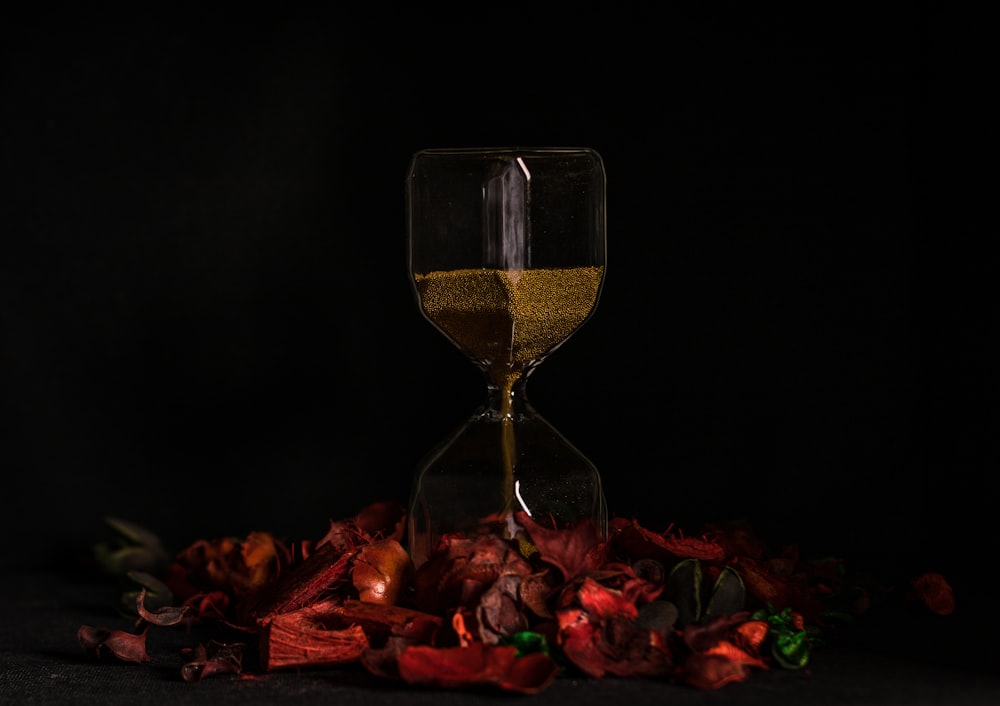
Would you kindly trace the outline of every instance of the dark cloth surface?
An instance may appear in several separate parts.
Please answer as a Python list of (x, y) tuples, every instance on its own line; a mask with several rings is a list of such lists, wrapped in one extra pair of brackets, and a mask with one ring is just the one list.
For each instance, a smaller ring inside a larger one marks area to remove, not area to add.
[(995, 648), (989, 646), (989, 617), (970, 607), (947, 617), (884, 614), (815, 650), (810, 664), (805, 669), (756, 671), (747, 682), (730, 684), (717, 691), (703, 691), (654, 679), (590, 679), (564, 674), (538, 695), (522, 697), (491, 690), (453, 691), (412, 687), (371, 677), (361, 668), (318, 669), (210, 678), (191, 684), (180, 679), (181, 648), (193, 646), (200, 636), (181, 629), (155, 629), (146, 640), (152, 662), (139, 665), (91, 658), (79, 646), (75, 633), (81, 624), (128, 629), (132, 622), (115, 613), (116, 586), (90, 577), (34, 573), (3, 575), (0, 600), (0, 704), (125, 704), (148, 703), (195, 704), (400, 704), (469, 705), (528, 699), (541, 703), (609, 706), (617, 704), (770, 704), (1000, 704), (1000, 659)]

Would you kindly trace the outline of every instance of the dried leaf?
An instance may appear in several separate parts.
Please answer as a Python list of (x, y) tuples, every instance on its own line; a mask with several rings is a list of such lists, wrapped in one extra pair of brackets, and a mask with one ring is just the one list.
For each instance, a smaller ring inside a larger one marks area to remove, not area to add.
[(927, 572), (914, 579), (911, 584), (919, 599), (933, 612), (941, 616), (951, 615), (955, 609), (955, 596), (951, 586), (942, 574), (935, 572)]
[(750, 676), (752, 671), (749, 664), (732, 660), (722, 655), (705, 653), (693, 654), (685, 660), (681, 673), (681, 680), (694, 687), (704, 690), (717, 690), (728, 684), (747, 680)]
[(120, 660), (135, 663), (144, 663), (150, 661), (146, 648), (146, 630), (145, 626), (140, 633), (130, 633), (124, 630), (99, 628), (87, 625), (83, 625), (78, 629), (77, 638), (84, 650), (95, 657), (101, 657), (108, 654)]
[(599, 678), (609, 674), (620, 676), (653, 676), (669, 674), (672, 667), (672, 657), (668, 646), (658, 631), (644, 627), (637, 621), (638, 609), (618, 592), (607, 588), (589, 578), (581, 583), (577, 592), (578, 608), (565, 608), (558, 612), (559, 625), (558, 642), (565, 657), (588, 676)]
[(636, 623), (641, 627), (667, 635), (679, 621), (679, 611), (676, 605), (668, 600), (657, 600), (646, 604), (639, 608)]
[(178, 624), (190, 613), (190, 607), (186, 606), (175, 607), (171, 606), (162, 607), (153, 611), (147, 610), (144, 603), (146, 592), (143, 588), (136, 599), (136, 608), (138, 613), (141, 618), (150, 624), (158, 626), (169, 626)]
[(127, 575), (129, 571), (142, 571), (157, 575), (164, 573), (170, 563), (171, 558), (157, 535), (137, 523), (115, 517), (105, 517), (105, 523), (114, 533), (114, 539), (94, 545), (93, 550), (95, 561), (109, 575), (119, 577)]
[(655, 533), (641, 526), (637, 521), (614, 518), (610, 524), (611, 540), (615, 550), (633, 559), (653, 558), (671, 565), (682, 559), (698, 559), (706, 561), (722, 561), (725, 557), (725, 552), (722, 546), (709, 538), (685, 537), (669, 528), (662, 534)]
[(409, 647), (399, 655), (398, 664), (400, 677), (409, 684), (452, 689), (487, 686), (514, 693), (533, 694), (540, 692), (553, 681), (559, 671), (555, 661), (540, 651), (517, 658), (517, 649), (512, 646), (490, 646), (479, 643), (473, 643), (466, 647), (439, 648), (422, 646)]
[(544, 561), (558, 568), (566, 581), (602, 566), (607, 561), (607, 545), (602, 539), (592, 521), (588, 519), (580, 522), (571, 527), (562, 529), (550, 529), (539, 524), (524, 512), (515, 512), (515, 519), (525, 530)]
[(415, 606), (425, 612), (441, 615), (460, 607), (470, 608), (477, 605), (482, 595), (503, 575), (529, 576), (534, 571), (531, 565), (510, 543), (495, 535), (484, 535), (473, 538), (450, 536), (443, 537), (438, 549), (429, 559), (416, 569), (415, 580)]
[(745, 589), (742, 579), (738, 573), (729, 567), (722, 567), (712, 588), (710, 596), (704, 612), (704, 619), (711, 619), (718, 616), (731, 614), (743, 611), (745, 607)]
[(696, 559), (688, 559), (677, 563), (669, 574), (665, 594), (666, 598), (677, 606), (678, 612), (677, 624), (680, 628), (700, 621), (702, 616), (702, 576), (701, 563)]

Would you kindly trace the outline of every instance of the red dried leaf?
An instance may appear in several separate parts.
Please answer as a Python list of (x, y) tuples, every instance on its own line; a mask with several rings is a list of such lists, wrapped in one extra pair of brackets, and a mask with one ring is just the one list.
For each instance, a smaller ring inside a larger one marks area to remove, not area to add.
[(269, 532), (250, 532), (240, 547), (244, 570), (236, 572), (239, 578), (238, 587), (242, 593), (250, 593), (256, 591), (273, 580), (291, 559), (290, 551)]
[(576, 593), (576, 598), (579, 603), (588, 614), (599, 619), (616, 615), (622, 615), (630, 619), (637, 617), (638, 611), (635, 605), (620, 592), (606, 588), (593, 579), (587, 578), (582, 581)]
[(638, 607), (657, 600), (667, 588), (665, 583), (658, 584), (644, 578), (636, 576), (630, 569), (626, 569), (623, 576), (623, 580), (619, 589), (628, 601)]
[(609, 674), (621, 677), (663, 676), (671, 672), (673, 659), (669, 649), (658, 632), (641, 627), (624, 616), (613, 615), (592, 623), (582, 611), (570, 610), (560, 611), (560, 630), (558, 640), (564, 656), (584, 673), (593, 678), (600, 678)]
[(739, 556), (748, 556), (753, 558), (764, 559), (768, 552), (766, 544), (753, 530), (748, 524), (739, 522), (731, 522), (727, 523), (711, 523), (706, 525), (704, 529), (704, 538), (721, 546), (726, 557)]
[(415, 605), (420, 610), (439, 615), (448, 613), (456, 608), (471, 608), (477, 605), (483, 594), (503, 575), (529, 576), (534, 571), (529, 562), (506, 541), (495, 535), (484, 535), (473, 538), (458, 536), (445, 536), (439, 544), (438, 550), (415, 571)]
[(720, 615), (703, 623), (692, 623), (685, 626), (679, 633), (685, 645), (693, 652), (704, 652), (709, 650), (721, 641), (730, 639), (733, 632), (748, 620), (750, 614), (746, 610), (737, 613)]
[(697, 559), (705, 561), (722, 561), (725, 557), (725, 550), (721, 545), (710, 539), (684, 536), (678, 533), (671, 535), (671, 527), (661, 534), (655, 533), (641, 526), (635, 520), (627, 521), (616, 517), (611, 524), (611, 540), (616, 551), (623, 554), (632, 560), (647, 558), (656, 559), (670, 565), (682, 559)]
[(251, 622), (246, 613), (261, 591), (272, 583), (291, 561), (291, 553), (285, 545), (266, 532), (253, 532), (242, 541), (231, 538), (197, 541), (177, 555), (166, 582), (175, 597), (183, 602), (195, 596), (219, 590), (232, 598), (228, 606), (232, 614), (225, 616), (229, 621), (241, 625)]
[(686, 659), (680, 672), (681, 681), (697, 688), (705, 690), (716, 690), (730, 683), (739, 682), (747, 680), (751, 674), (751, 666), (745, 663), (731, 660), (721, 655), (702, 653), (695, 653)]
[(768, 664), (760, 655), (758, 649), (767, 634), (767, 624), (762, 621), (747, 621), (747, 612), (721, 616), (703, 625), (687, 625), (682, 632), (682, 640), (692, 652), (684, 660), (680, 673), (680, 680), (701, 689), (717, 689), (729, 683), (746, 680), (749, 676), (752, 668), (769, 669)]
[(599, 678), (609, 674), (620, 676), (651, 676), (668, 674), (672, 667), (672, 655), (658, 632), (640, 626), (634, 621), (638, 614), (637, 608), (619, 592), (605, 587), (590, 578), (582, 581), (575, 595), (580, 608), (565, 608), (557, 612), (559, 624), (558, 642), (565, 656), (588, 676)]
[(548, 601), (555, 587), (551, 578), (554, 573), (548, 569), (538, 573), (534, 573), (522, 578), (519, 590), (522, 602), (533, 614), (541, 618), (550, 618), (554, 617), (550, 609)]
[(766, 621), (760, 620), (748, 620), (736, 626), (733, 632), (733, 639), (736, 644), (748, 652), (755, 655), (760, 655), (760, 649), (769, 632), (769, 625)]
[(710, 648), (702, 653), (708, 655), (721, 656), (731, 661), (746, 665), (763, 669), (768, 669), (767, 663), (758, 655), (751, 654), (735, 644), (727, 640), (721, 640)]
[(135, 663), (144, 663), (150, 661), (146, 648), (146, 627), (139, 633), (130, 633), (126, 631), (117, 629), (107, 629), (84, 625), (78, 629), (77, 636), (79, 642), (86, 652), (98, 657), (109, 654), (120, 660)]
[(935, 572), (927, 572), (914, 579), (911, 584), (919, 599), (934, 613), (945, 616), (953, 613), (955, 609), (955, 597), (952, 587), (942, 574)]
[(543, 560), (559, 569), (567, 581), (577, 576), (601, 567), (607, 562), (608, 548), (593, 523), (588, 519), (567, 528), (548, 528), (536, 522), (524, 512), (515, 512), (515, 520), (524, 528)]
[(476, 642), (466, 647), (437, 648), (424, 646), (409, 647), (398, 656), (399, 676), (408, 684), (451, 689), (485, 686), (495, 687), (505, 691), (523, 694), (534, 694), (540, 692), (552, 682), (558, 673), (558, 665), (549, 656), (538, 652), (519, 657), (514, 646), (491, 646)]

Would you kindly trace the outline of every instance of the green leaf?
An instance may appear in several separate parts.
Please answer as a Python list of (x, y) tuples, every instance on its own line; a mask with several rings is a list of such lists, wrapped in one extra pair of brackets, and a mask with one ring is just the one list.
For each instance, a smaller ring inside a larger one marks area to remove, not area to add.
[(546, 638), (543, 634), (530, 631), (522, 631), (516, 633), (504, 642), (516, 647), (518, 657), (537, 652), (549, 655), (550, 651)]
[(698, 622), (702, 615), (702, 607), (701, 590), (702, 574), (700, 562), (696, 559), (687, 559), (676, 564), (669, 574), (665, 593), (668, 600), (676, 606), (678, 610), (677, 626), (681, 627)]
[(772, 654), (781, 666), (790, 669), (798, 669), (807, 665), (810, 658), (810, 645), (806, 631), (798, 631), (794, 633), (777, 634), (772, 646)]
[(154, 574), (163, 574), (169, 566), (171, 558), (156, 535), (139, 525), (119, 518), (110, 517), (105, 519), (106, 523), (116, 535), (114, 539), (96, 544), (91, 548), (97, 565), (106, 573), (119, 578), (127, 576), (128, 572), (136, 570)]
[(723, 615), (731, 615), (744, 609), (745, 601), (745, 587), (742, 579), (736, 571), (729, 567), (724, 567), (714, 585), (704, 614), (704, 618), (711, 618)]

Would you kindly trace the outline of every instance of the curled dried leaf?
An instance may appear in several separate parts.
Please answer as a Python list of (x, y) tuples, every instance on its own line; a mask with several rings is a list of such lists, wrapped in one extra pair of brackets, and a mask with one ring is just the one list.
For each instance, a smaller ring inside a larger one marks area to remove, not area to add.
[(189, 606), (164, 606), (152, 611), (147, 609), (145, 606), (146, 591), (144, 587), (140, 592), (136, 600), (136, 608), (138, 613), (141, 618), (152, 625), (161, 626), (166, 626), (177, 625), (189, 614), (191, 610)]
[(87, 625), (83, 625), (78, 629), (77, 636), (79, 642), (85, 651), (95, 657), (110, 655), (120, 660), (135, 663), (144, 663), (150, 661), (146, 648), (146, 626), (138, 633), (132, 633), (118, 629), (107, 629)]

